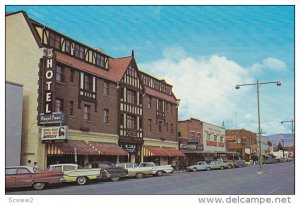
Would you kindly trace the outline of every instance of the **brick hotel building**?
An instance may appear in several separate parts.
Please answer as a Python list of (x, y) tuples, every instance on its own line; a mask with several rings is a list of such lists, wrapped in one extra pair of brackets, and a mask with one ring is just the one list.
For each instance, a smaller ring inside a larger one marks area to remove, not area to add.
[(178, 151), (177, 140), (178, 107), (179, 101), (172, 91), (172, 86), (167, 83), (139, 70), (133, 52), (130, 56), (119, 58), (111, 57), (100, 50), (89, 47), (38, 22), (29, 18), (25, 12), (6, 13), (6, 81), (23, 84), (23, 100), (21, 164), (25, 164), (28, 160), (37, 161), (42, 169), (53, 163), (74, 162), (83, 165), (90, 161), (105, 160), (116, 162), (131, 161), (129, 162), (155, 161), (161, 164), (171, 164), (184, 155)]

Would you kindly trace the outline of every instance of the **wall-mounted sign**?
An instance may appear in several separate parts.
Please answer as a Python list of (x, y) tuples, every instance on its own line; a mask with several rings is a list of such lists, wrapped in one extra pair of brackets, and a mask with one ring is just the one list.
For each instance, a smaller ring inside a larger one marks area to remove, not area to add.
[(40, 114), (39, 119), (40, 124), (48, 124), (63, 123), (64, 121), (64, 114), (62, 113), (53, 113), (51, 114)]
[(63, 140), (67, 139), (68, 133), (68, 126), (58, 126), (54, 127), (43, 127), (41, 131), (41, 139), (42, 141), (49, 140)]
[(132, 153), (136, 151), (136, 145), (132, 145), (126, 144), (124, 148), (126, 151)]
[(55, 56), (53, 50), (54, 49), (50, 49), (44, 48), (44, 54), (42, 59), (41, 57), (41, 76), (40, 74), (41, 79), (41, 83), (40, 88), (42, 93), (41, 102), (41, 108), (40, 112), (46, 114), (50, 114), (53, 112), (54, 106), (54, 102), (53, 102), (55, 98), (54, 93), (55, 95), (55, 72), (56, 68), (55, 61)]

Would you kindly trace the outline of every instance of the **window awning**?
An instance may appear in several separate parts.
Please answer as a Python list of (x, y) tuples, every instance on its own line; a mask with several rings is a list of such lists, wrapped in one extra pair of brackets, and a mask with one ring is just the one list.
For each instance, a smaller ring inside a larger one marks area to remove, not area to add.
[(76, 141), (70, 140), (66, 143), (48, 143), (46, 144), (47, 148), (47, 155), (54, 155), (75, 154), (75, 148), (76, 150), (77, 155), (100, 155), (100, 152), (97, 151), (91, 147), (86, 143), (83, 141)]
[(183, 157), (186, 155), (184, 154), (180, 151), (175, 148), (162, 148), (164, 149), (168, 152), (171, 157)]
[(128, 156), (128, 152), (127, 152), (117, 145), (116, 144), (106, 143), (93, 142), (89, 142), (89, 145), (95, 150), (100, 153), (100, 155), (118, 156)]
[(164, 148), (151, 146), (147, 146), (143, 148), (145, 158), (146, 157), (151, 156), (168, 157), (184, 157), (185, 155), (181, 152), (179, 151), (175, 148)]
[(163, 148), (151, 146), (147, 146), (143, 148), (143, 152), (145, 157), (153, 156), (164, 157), (169, 157), (169, 153), (165, 150)]

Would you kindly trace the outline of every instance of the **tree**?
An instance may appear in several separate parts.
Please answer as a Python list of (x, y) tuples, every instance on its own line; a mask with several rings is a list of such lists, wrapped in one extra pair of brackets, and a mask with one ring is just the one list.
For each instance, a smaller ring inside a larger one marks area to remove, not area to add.
[(279, 151), (280, 150), (283, 150), (283, 147), (281, 142), (279, 142), (277, 147)]

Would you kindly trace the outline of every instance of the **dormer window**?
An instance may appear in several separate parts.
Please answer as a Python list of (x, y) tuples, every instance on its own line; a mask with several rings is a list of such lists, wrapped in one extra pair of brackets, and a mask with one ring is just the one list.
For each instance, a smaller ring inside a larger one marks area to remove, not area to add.
[(135, 70), (134, 69), (132, 66), (129, 66), (127, 70), (127, 74), (130, 76), (134, 77)]
[(55, 38), (54, 47), (59, 50), (60, 50), (61, 45), (60, 40), (60, 36), (56, 35), (55, 34)]
[(71, 53), (71, 42), (68, 40), (66, 40), (65, 43), (66, 44), (65, 47), (65, 52), (67, 53)]
[(79, 58), (84, 59), (84, 47), (80, 46), (81, 45), (76, 45), (75, 48), (75, 56)]

